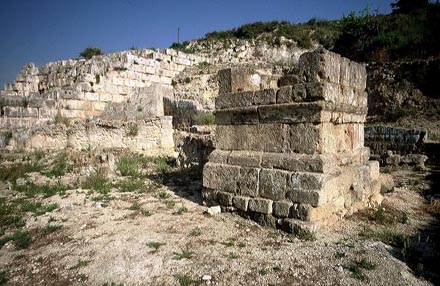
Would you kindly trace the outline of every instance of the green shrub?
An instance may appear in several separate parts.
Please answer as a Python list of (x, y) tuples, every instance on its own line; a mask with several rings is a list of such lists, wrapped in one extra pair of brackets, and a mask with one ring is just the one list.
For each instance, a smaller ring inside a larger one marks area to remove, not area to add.
[(94, 56), (103, 55), (103, 51), (101, 49), (94, 47), (86, 47), (80, 54), (80, 56), (88, 60), (89, 59), (90, 59)]
[(82, 188), (87, 189), (94, 190), (101, 194), (106, 195), (108, 195), (110, 192), (111, 185), (107, 178), (103, 169), (98, 169), (98, 170), (89, 176), (87, 177), (86, 181), (82, 184)]
[(66, 174), (67, 167), (67, 154), (64, 152), (63, 152), (55, 159), (54, 164), (49, 172), (45, 172), (44, 174), (49, 177), (58, 177), (62, 176)]
[(130, 176), (135, 177), (139, 176), (139, 157), (133, 156), (121, 156), (117, 164), (117, 168), (120, 172), (122, 176)]
[(128, 127), (127, 135), (133, 137), (137, 136), (139, 133), (139, 128), (137, 124), (133, 123), (131, 124), (129, 124)]
[(29, 232), (25, 231), (17, 231), (12, 235), (12, 239), (17, 247), (21, 249), (27, 248), (31, 243), (31, 238)]
[(191, 115), (192, 123), (194, 125), (211, 125), (215, 124), (215, 117), (213, 113), (214, 112), (198, 112)]

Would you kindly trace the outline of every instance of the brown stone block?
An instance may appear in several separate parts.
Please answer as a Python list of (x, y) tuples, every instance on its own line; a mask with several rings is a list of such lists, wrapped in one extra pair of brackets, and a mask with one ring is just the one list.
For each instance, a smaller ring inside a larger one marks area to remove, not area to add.
[(261, 76), (252, 68), (240, 67), (235, 67), (222, 70), (218, 71), (219, 85), (219, 94), (232, 93), (244, 91), (254, 91), (260, 89), (261, 80)]
[(243, 167), (260, 167), (263, 154), (263, 152), (259, 151), (231, 151), (228, 158), (228, 164), (233, 165), (237, 165)]
[(292, 74), (290, 75), (286, 75), (282, 76), (279, 80), (279, 87), (290, 86), (292, 86), (296, 84), (300, 83), (300, 79), (299, 79), (298, 75), (294, 75)]
[(266, 89), (262, 90), (259, 90), (254, 92), (253, 105), (263, 105), (274, 104), (276, 103), (276, 99), (277, 91), (276, 89)]
[(208, 162), (204, 167), (203, 174), (203, 186), (207, 188), (234, 193), (236, 192), (236, 183), (239, 175), (240, 167), (221, 164), (212, 163)]
[(234, 196), (233, 194), (227, 192), (223, 192), (219, 191), (217, 194), (217, 199), (220, 204), (224, 206), (230, 206), (233, 204), (233, 200)]
[(316, 207), (321, 203), (323, 202), (322, 194), (321, 194), (317, 191), (310, 191), (296, 190), (292, 190), (287, 192), (287, 197), (291, 202), (296, 203), (310, 204), (314, 207)]
[(261, 166), (265, 168), (269, 168), (280, 169), (289, 171), (304, 172), (312, 172), (327, 173), (333, 170), (335, 166), (335, 160), (334, 156), (328, 155), (313, 155), (290, 153), (263, 153), (262, 161)]
[(290, 178), (290, 173), (286, 171), (279, 170), (273, 169), (262, 169), (260, 173), (259, 186), (259, 195), (262, 197), (277, 201), (285, 199), (285, 196), (287, 188), (287, 183), (289, 176)]
[(215, 113), (215, 123), (218, 125), (225, 125), (248, 124), (259, 124), (259, 118), (256, 105), (251, 107), (245, 107), (241, 108), (227, 109), (217, 110)]
[(230, 93), (220, 94), (218, 95), (215, 100), (215, 106), (217, 110), (219, 109), (236, 108), (241, 107), (252, 106), (254, 101), (254, 92), (252, 91), (248, 91), (244, 92)]
[(300, 172), (294, 172), (290, 174), (288, 183), (288, 187), (291, 191), (291, 189), (312, 190), (319, 190), (323, 188), (326, 179), (326, 175), (318, 173)]
[(254, 199), (250, 199), (249, 202), (248, 206), (248, 210), (254, 212), (266, 214), (271, 214), (272, 212), (272, 206), (273, 202), (271, 200), (256, 198)]
[(293, 205), (291, 202), (283, 201), (276, 201), (274, 202), (273, 203), (273, 213), (276, 217), (283, 218), (289, 217), (290, 213), (290, 210)]
[(240, 195), (244, 196), (257, 197), (258, 195), (259, 181), (260, 173), (260, 169), (252, 168), (240, 168), (237, 183), (237, 191)]
[(341, 56), (323, 49), (317, 49), (317, 50), (310, 52), (305, 53), (300, 56), (299, 60), (300, 76), (308, 82), (329, 82), (339, 84), (340, 77), (341, 63)]
[(216, 147), (223, 150), (247, 150), (254, 151), (277, 152), (282, 152), (284, 147), (285, 135), (286, 131), (283, 124), (262, 124), (258, 125), (218, 125), (216, 128), (217, 145)]
[(301, 124), (294, 124), (287, 126), (286, 130), (287, 140), (285, 147), (288, 153), (302, 153), (309, 154), (320, 153), (322, 148), (321, 143), (321, 131), (322, 127), (321, 124), (299, 123)]
[(292, 98), (292, 86), (281, 86), (278, 91), (277, 94), (276, 102), (280, 104), (281, 103), (289, 103), (293, 101)]
[(212, 163), (227, 164), (228, 162), (228, 157), (230, 153), (230, 151), (225, 151), (218, 149), (216, 149), (212, 151), (208, 157), (208, 161)]
[(238, 209), (242, 211), (247, 211), (248, 209), (248, 204), (250, 199), (247, 197), (239, 196), (235, 196), (233, 199), (233, 205)]
[(316, 104), (279, 104), (275, 105), (266, 105), (258, 107), (258, 111), (261, 123), (302, 123), (307, 122), (314, 123), (318, 123), (323, 121), (323, 116), (322, 112), (323, 106)]

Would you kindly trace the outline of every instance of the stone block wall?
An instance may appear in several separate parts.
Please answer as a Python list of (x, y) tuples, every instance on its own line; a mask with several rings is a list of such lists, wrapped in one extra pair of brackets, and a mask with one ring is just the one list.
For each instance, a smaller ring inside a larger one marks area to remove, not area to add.
[(220, 93), (216, 100), (216, 149), (210, 156), (203, 173), (203, 199), (220, 204), (226, 209), (235, 210), (264, 224), (281, 227), (291, 232), (314, 231), (319, 225), (332, 223), (338, 218), (362, 208), (376, 204), (380, 201), (379, 165), (377, 161), (368, 161), (369, 149), (364, 146), (364, 123), (367, 111), (366, 74), (364, 67), (325, 50), (319, 50), (301, 55), (296, 74), (286, 75), (279, 80), (280, 88), (259, 89), (251, 84), (256, 77), (250, 71), (230, 69), (219, 74)]
[[(66, 118), (90, 118), (100, 116), (110, 104), (131, 104), (140, 98), (152, 98), (151, 94), (148, 90), (153, 84), (163, 86), (158, 94), (161, 98), (155, 98), (156, 104), (162, 104), (162, 96), (172, 96), (172, 78), (186, 68), (204, 60), (203, 58), (193, 55), (189, 55), (169, 49), (160, 51), (146, 50), (127, 51), (100, 56), (96, 56), (89, 60), (72, 60), (50, 63), (40, 68), (35, 67), (32, 63), (23, 67), (15, 82), (5, 85), (5, 89), (0, 92), (0, 108), (1, 112), (0, 121), (1, 126), (28, 126), (36, 122), (53, 120), (57, 114)], [(163, 106), (153, 113), (149, 112), (144, 118), (163, 115)]]
[(171, 122), (172, 118), (165, 116), (166, 117), (135, 120), (78, 120), (67, 125), (50, 123), (38, 125), (30, 128), (24, 127), (20, 127), (12, 132), (0, 132), (0, 147), (12, 150), (25, 150), (29, 151), (40, 150), (61, 150), (67, 148), (78, 150), (127, 149), (145, 153), (150, 156), (165, 155), (173, 154), (174, 150), (173, 131)]
[[(51, 123), (70, 121), (74, 126), (87, 128), (89, 123), (101, 119), (108, 121), (116, 120), (111, 125), (115, 128), (125, 121), (140, 121), (157, 122), (153, 124), (157, 130), (149, 133), (164, 134), (165, 137), (172, 137), (173, 128), (161, 128), (162, 123), (168, 120), (164, 115), (163, 97), (173, 98), (172, 78), (186, 68), (205, 60), (201, 57), (186, 54), (169, 49), (156, 51), (152, 50), (135, 50), (96, 56), (89, 60), (70, 60), (51, 63), (39, 68), (31, 64), (23, 67), (15, 82), (5, 85), (5, 89), (0, 92), (0, 132), (11, 132), (16, 134), (5, 139), (2, 145), (9, 145), (5, 140), (9, 138), (26, 138), (17, 133), (19, 128), (23, 134), (34, 133), (33, 127), (41, 125), (43, 129), (52, 128)], [(130, 146), (145, 150), (146, 146), (142, 146), (127, 139), (125, 143), (115, 144), (119, 146)], [(145, 139), (146, 142), (165, 142), (154, 137)], [(66, 145), (58, 138), (51, 141), (62, 146)], [(34, 143), (24, 143), (20, 145), (33, 149)], [(103, 133), (99, 133), (97, 128), (97, 133), (102, 135), (100, 140), (106, 140), (107, 136)], [(50, 144), (41, 144), (43, 148), (52, 148)], [(28, 137), (30, 138), (48, 138), (48, 133), (41, 137)], [(117, 137), (109, 140), (113, 146)], [(169, 146), (165, 144), (163, 150), (169, 150)], [(8, 147), (15, 146), (14, 139)], [(124, 128), (118, 131), (124, 133)], [(108, 144), (104, 141), (101, 145)]]
[(397, 154), (404, 155), (421, 151), (426, 132), (421, 130), (400, 128), (388, 126), (367, 126), (364, 131), (365, 135), (365, 143), (371, 150), (373, 154), (382, 157), (386, 155), (387, 151), (392, 151)]

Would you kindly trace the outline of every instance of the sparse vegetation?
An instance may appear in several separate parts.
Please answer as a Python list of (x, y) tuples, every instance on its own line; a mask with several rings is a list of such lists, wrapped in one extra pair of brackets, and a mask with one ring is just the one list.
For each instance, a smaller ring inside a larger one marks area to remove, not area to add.
[(195, 125), (211, 125), (215, 124), (215, 117), (213, 113), (211, 112), (198, 112), (191, 115), (192, 124)]
[(174, 256), (171, 258), (174, 260), (191, 259), (194, 253), (188, 250), (184, 250), (180, 253), (176, 252), (173, 252)]
[(361, 260), (353, 260), (344, 264), (343, 263), (343, 267), (351, 272), (351, 276), (356, 279), (363, 281), (367, 278), (363, 272), (362, 269), (367, 270), (372, 270), (376, 268), (376, 264), (372, 263), (363, 257)]
[(190, 236), (195, 237), (197, 237), (201, 235), (201, 228), (198, 226), (196, 227), (190, 232)]
[(121, 156), (118, 162), (117, 163), (117, 167), (120, 172), (122, 176), (128, 176), (135, 177), (139, 176), (139, 163), (140, 165), (139, 157), (135, 156)]
[(95, 172), (87, 177), (86, 181), (82, 184), (82, 188), (87, 189), (93, 190), (103, 195), (107, 195), (109, 194), (111, 189), (111, 185), (107, 178), (107, 177), (103, 169), (99, 168), (95, 171)]
[(162, 246), (167, 244), (165, 243), (156, 242), (152, 241), (154, 242), (148, 242), (146, 245), (151, 248), (155, 250), (156, 251)]
[(51, 233), (55, 232), (61, 229), (62, 229), (63, 226), (62, 225), (58, 225), (48, 224), (47, 226), (43, 228), (43, 231), (42, 229), (43, 234), (47, 235)]
[(194, 285), (198, 285), (199, 283), (198, 281), (194, 280), (189, 276), (183, 274), (177, 273), (179, 274), (175, 274), (174, 276), (178, 281), (181, 286), (187, 286)]
[(133, 123), (128, 125), (127, 135), (132, 137), (136, 137), (139, 133), (139, 128), (137, 124), (135, 123)]
[(239, 255), (235, 252), (230, 252), (227, 256), (228, 259), (235, 259), (239, 258)]
[(95, 56), (103, 55), (104, 54), (102, 50), (96, 47), (86, 47), (81, 53), (80, 51), (80, 56), (88, 60)]
[(88, 266), (88, 265), (90, 262), (91, 261), (83, 260), (78, 260), (78, 262), (76, 264), (69, 268), (70, 270), (74, 270)]

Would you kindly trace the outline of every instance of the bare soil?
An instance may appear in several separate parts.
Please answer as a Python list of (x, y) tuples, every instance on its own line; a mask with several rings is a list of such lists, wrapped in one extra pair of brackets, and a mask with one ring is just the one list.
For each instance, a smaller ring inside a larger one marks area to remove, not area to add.
[[(200, 175), (176, 171), (168, 175), (164, 183), (140, 192), (123, 192), (113, 189), (110, 197), (99, 200), (90, 195), (90, 191), (76, 186), (65, 193), (42, 199), (44, 203), (57, 203), (58, 209), (42, 215), (27, 215), (24, 230), (29, 230), (33, 241), (28, 248), (20, 249), (10, 240), (0, 250), (0, 266), (7, 285), (388, 285), (433, 285), (438, 281), (436, 265), (427, 265), (424, 260), (408, 259), (409, 247), (383, 243), (379, 238), (365, 234), (382, 228), (399, 231), (409, 238), (419, 237), (419, 242), (425, 242), (427, 234), (437, 232), (436, 196), (427, 201), (426, 192), (435, 185), (430, 177), (435, 170), (415, 171), (409, 168), (404, 170), (397, 169), (392, 172), (398, 187), (393, 192), (385, 194), (382, 216), (378, 217), (377, 210), (366, 210), (318, 232), (315, 240), (303, 240), (278, 230), (264, 227), (231, 213), (223, 213), (212, 216), (205, 214), (205, 207), (200, 196), (201, 184)], [(19, 195), (6, 183), (0, 183), (0, 197), (11, 199)], [(373, 266), (355, 269), (349, 267), (363, 259)], [(41, 233), (47, 225), (58, 225), (62, 228), (47, 234)], [(116, 181), (123, 178), (115, 172), (108, 179)], [(2, 165), (7, 165), (7, 158), (3, 157)], [(147, 185), (152, 177), (143, 178)], [(430, 255), (439, 249), (434, 247)], [(76, 177), (73, 173), (67, 176)]]

